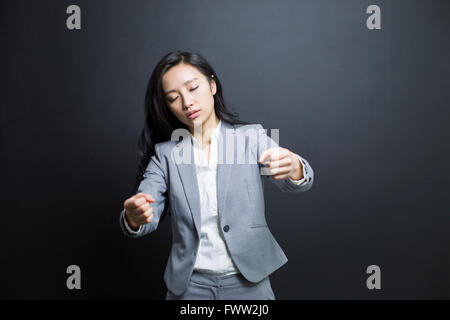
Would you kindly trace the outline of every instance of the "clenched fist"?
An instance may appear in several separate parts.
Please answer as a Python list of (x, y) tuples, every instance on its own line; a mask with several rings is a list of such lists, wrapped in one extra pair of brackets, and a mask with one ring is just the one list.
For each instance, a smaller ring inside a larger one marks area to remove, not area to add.
[(139, 193), (127, 199), (124, 203), (125, 213), (125, 217), (129, 226), (134, 230), (137, 231), (141, 225), (147, 224), (152, 221), (153, 215), (153, 208), (149, 205), (155, 201), (151, 195), (143, 193)]
[(301, 163), (294, 153), (289, 150), (285, 148), (280, 147), (278, 148), (271, 148), (266, 150), (260, 155), (260, 159), (257, 162), (261, 164), (264, 163), (268, 169), (269, 174), (272, 179), (276, 180), (280, 180), (285, 179), (289, 177), (294, 180), (299, 180), (303, 178), (303, 169)]

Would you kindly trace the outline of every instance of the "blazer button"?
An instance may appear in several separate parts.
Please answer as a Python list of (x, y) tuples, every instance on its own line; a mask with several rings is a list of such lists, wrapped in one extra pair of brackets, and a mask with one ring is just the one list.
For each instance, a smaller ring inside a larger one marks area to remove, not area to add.
[(227, 232), (229, 231), (230, 227), (227, 225), (226, 224), (223, 228), (224, 231)]

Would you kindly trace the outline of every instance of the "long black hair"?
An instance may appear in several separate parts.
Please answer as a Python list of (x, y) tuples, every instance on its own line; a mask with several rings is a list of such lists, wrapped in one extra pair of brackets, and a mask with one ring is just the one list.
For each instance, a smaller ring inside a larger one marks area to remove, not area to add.
[(162, 87), (162, 77), (170, 68), (181, 63), (189, 64), (197, 68), (208, 80), (210, 85), (213, 74), (217, 89), (214, 98), (214, 107), (215, 113), (220, 120), (233, 124), (249, 124), (239, 119), (237, 113), (231, 110), (226, 106), (221, 83), (217, 75), (210, 64), (200, 54), (183, 51), (175, 51), (167, 54), (160, 60), (154, 69), (148, 82), (145, 98), (145, 125), (140, 134), (138, 141), (139, 162), (133, 194), (137, 192), (138, 188), (151, 157), (155, 154), (154, 146), (157, 143), (170, 140), (172, 131), (178, 128), (183, 128), (188, 129), (186, 125), (177, 119), (169, 109), (166, 104)]

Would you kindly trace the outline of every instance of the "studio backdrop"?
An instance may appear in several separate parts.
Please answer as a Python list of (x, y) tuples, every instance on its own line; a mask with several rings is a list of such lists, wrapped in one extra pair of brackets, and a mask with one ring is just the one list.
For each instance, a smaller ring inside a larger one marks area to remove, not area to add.
[[(450, 147), (449, 76), (450, 3), (446, 1), (331, 1), (219, 0), (165, 1), (24, 1), (10, 0), (1, 2), (1, 168), (0, 297), (4, 299), (92, 299), (119, 298), (164, 299), (166, 288), (162, 278), (171, 246), (170, 216), (162, 221), (154, 233), (134, 240), (123, 235), (118, 221), (125, 200), (132, 195), (138, 163), (137, 139), (144, 125), (144, 95), (151, 71), (162, 56), (175, 49), (200, 53), (210, 62), (221, 79), (225, 100), (241, 119), (271, 129), (279, 129), (279, 144), (306, 158), (316, 174), (313, 187), (306, 193), (285, 193), (269, 182), (265, 183), (266, 216), (270, 229), (288, 258), (288, 263), (270, 276), (277, 299), (450, 299)], [(80, 288), (69, 287), (75, 271), (80, 275)]]

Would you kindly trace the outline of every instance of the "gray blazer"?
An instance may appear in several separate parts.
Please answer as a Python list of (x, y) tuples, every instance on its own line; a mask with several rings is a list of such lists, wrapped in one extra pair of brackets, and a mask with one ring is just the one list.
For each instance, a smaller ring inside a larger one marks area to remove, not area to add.
[[(287, 262), (287, 258), (269, 230), (265, 217), (264, 190), (264, 177), (275, 183), (278, 188), (284, 192), (301, 192), (309, 190), (313, 184), (314, 178), (313, 168), (302, 158), (306, 180), (297, 186), (288, 179), (276, 180), (261, 174), (261, 169), (257, 162), (262, 151), (270, 147), (278, 147), (277, 143), (265, 133), (261, 124), (243, 125), (232, 125), (222, 120), (219, 137), (218, 148), (217, 181), (217, 200), (219, 223), (226, 245), (235, 264), (244, 277), (251, 282), (259, 282)], [(164, 280), (168, 289), (176, 295), (181, 295), (186, 289), (193, 270), (200, 239), (201, 222), (199, 194), (191, 140), (185, 136), (180, 140), (160, 142), (155, 145), (155, 154), (151, 159), (137, 192), (151, 194), (155, 200), (151, 205), (153, 209), (153, 220), (144, 226), (138, 234), (132, 234), (127, 231), (123, 221), (125, 209), (120, 212), (120, 225), (125, 235), (131, 237), (141, 237), (156, 230), (166, 205), (171, 213), (172, 247), (164, 275)], [(256, 133), (256, 139), (245, 139), (244, 143), (235, 143), (229, 148), (229, 137), (246, 136), (247, 129)], [(191, 162), (181, 163), (173, 154), (184, 155), (191, 155)]]

